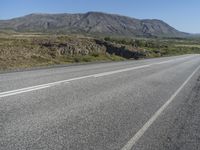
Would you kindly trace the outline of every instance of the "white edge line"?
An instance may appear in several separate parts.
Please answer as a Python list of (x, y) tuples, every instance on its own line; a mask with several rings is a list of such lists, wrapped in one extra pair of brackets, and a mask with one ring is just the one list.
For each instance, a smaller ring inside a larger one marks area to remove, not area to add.
[(131, 150), (132, 148), (136, 143), (143, 135), (154, 122), (160, 115), (165, 109), (174, 99), (184, 87), (190, 80), (193, 76), (200, 68), (200, 66), (198, 66), (194, 71), (186, 80), (178, 89), (170, 98), (171, 99), (168, 99), (166, 103), (159, 108), (154, 114), (143, 126), (127, 143), (121, 150)]

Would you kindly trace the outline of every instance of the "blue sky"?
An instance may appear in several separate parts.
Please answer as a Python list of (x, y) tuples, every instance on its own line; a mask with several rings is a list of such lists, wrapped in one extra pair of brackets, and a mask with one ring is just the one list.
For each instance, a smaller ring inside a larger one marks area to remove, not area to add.
[(128, 16), (141, 19), (160, 19), (166, 22), (174, 27), (179, 30), (192, 33), (200, 33), (200, 0), (0, 0), (0, 19), (6, 19), (21, 16), (32, 13), (76, 13), (92, 11), (100, 11), (110, 13), (114, 13)]

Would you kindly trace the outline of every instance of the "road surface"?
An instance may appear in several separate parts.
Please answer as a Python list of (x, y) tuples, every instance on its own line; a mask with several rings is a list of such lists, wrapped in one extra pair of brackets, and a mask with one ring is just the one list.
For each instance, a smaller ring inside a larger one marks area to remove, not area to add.
[(75, 66), (8, 73), (0, 74), (0, 150), (36, 150), (40, 149), (45, 150), (200, 150), (200, 144), (200, 55), (185, 55), (181, 56), (132, 61), (118, 62), (94, 64)]

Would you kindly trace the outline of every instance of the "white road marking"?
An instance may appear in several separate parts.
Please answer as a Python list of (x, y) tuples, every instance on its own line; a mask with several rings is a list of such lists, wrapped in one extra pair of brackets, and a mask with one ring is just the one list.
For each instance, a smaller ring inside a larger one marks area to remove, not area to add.
[[(153, 65), (158, 65), (168, 63), (176, 60), (177, 58), (173, 60), (164, 61), (152, 64)], [(179, 59), (180, 61), (180, 58)]]
[(106, 76), (109, 75), (123, 72), (134, 70), (144, 68), (150, 67), (152, 65), (142, 65), (144, 66), (140, 66), (129, 68), (123, 69), (114, 71), (106, 72), (93, 75), (93, 76), (97, 78), (98, 77)]
[(131, 150), (136, 143), (144, 134), (148, 129), (160, 115), (166, 108), (175, 98), (184, 87), (190, 80), (193, 76), (200, 68), (200, 66), (198, 66), (194, 71), (185, 81), (178, 89), (170, 98), (171, 99), (168, 99), (166, 103), (157, 110), (154, 114), (143, 126), (127, 143), (121, 150)]
[[(154, 63), (147, 65), (139, 66), (128, 68), (112, 71), (106, 72), (95, 74), (79, 77), (69, 79), (65, 80), (58, 81), (50, 83), (38, 85), (37, 86), (33, 86), (20, 89), (3, 92), (0, 92), (0, 98), (9, 96), (14, 95), (15, 95), (28, 92), (42, 89), (47, 88), (58, 85), (64, 83), (69, 83), (71, 81), (79, 80), (88, 78), (93, 77), (97, 78), (100, 77), (114, 74), (128, 71), (139, 69), (146, 68), (151, 66), (154, 65), (168, 63), (176, 60), (178, 59), (173, 59), (175, 60), (163, 61), (158, 63)], [(180, 59), (184, 59), (182, 58), (177, 58)]]
[(170, 60), (164, 61), (151, 64), (152, 65), (158, 65), (167, 63), (172, 62), (176, 60), (181, 60), (192, 56), (188, 56), (186, 57), (181, 58), (177, 58)]
[(11, 96), (14, 95), (28, 92), (33, 91), (34, 91), (46, 88), (51, 87), (49, 86), (40, 86), (42, 87), (32, 88), (28, 88), (25, 90), (17, 90), (15, 91), (14, 89), (15, 92), (12, 91), (0, 93), (0, 98), (3, 97)]

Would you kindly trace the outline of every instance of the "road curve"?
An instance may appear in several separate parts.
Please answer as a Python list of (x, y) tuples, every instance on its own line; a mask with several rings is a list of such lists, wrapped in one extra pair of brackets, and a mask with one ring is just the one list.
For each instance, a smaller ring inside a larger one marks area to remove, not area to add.
[(34, 150), (38, 149), (51, 150), (143, 150), (196, 150), (200, 149), (200, 63), (200, 55), (182, 55), (184, 56), (169, 57), (134, 61), (130, 61), (83, 65), (18, 72), (0, 74), (0, 150)]

